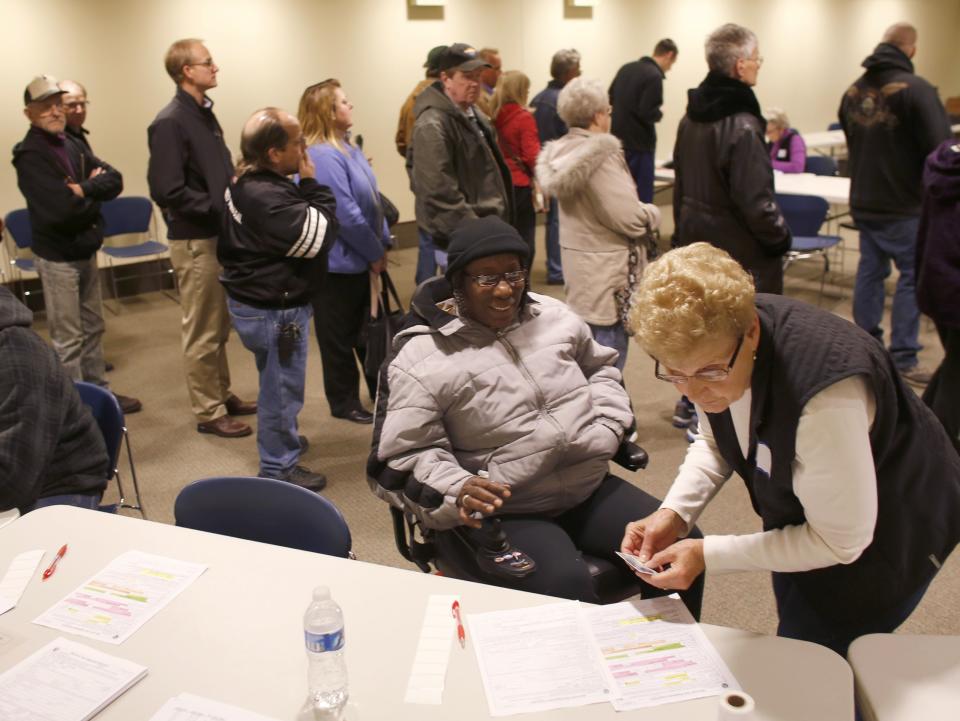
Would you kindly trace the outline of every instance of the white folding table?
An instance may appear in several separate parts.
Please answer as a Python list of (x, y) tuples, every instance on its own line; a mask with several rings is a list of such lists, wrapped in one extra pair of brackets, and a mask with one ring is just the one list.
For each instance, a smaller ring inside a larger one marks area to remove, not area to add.
[[(409, 571), (214, 535), (147, 521), (61, 506), (37, 510), (0, 529), (0, 569), (21, 551), (42, 548), (52, 552), (66, 542), (70, 549), (49, 581), (32, 580), (17, 608), (0, 617), (0, 672), (8, 669), (57, 636), (57, 632), (30, 622), (123, 551), (134, 549), (209, 565), (207, 572), (119, 647), (70, 636), (103, 651), (147, 665), (148, 675), (97, 716), (97, 721), (147, 719), (168, 699), (181, 692), (194, 693), (286, 721), (294, 718), (306, 694), (306, 662), (302, 638), (302, 616), (315, 585), (326, 584), (345, 612), (350, 697), (360, 721), (400, 720), (433, 721), (489, 719), (488, 708), (469, 634), (465, 651), (453, 643), (442, 706), (404, 704), (404, 693), (425, 607), (429, 594), (459, 594), (464, 614), (544, 604), (557, 599)], [(849, 665), (834, 652), (813, 644), (705, 624), (703, 628), (745, 690), (755, 698), (759, 712), (754, 721), (809, 721), (813, 719), (847, 721), (853, 717), (853, 682)], [(709, 698), (619, 714), (608, 703), (524, 716), (536, 720), (643, 719), (647, 721), (715, 721), (718, 699)]]

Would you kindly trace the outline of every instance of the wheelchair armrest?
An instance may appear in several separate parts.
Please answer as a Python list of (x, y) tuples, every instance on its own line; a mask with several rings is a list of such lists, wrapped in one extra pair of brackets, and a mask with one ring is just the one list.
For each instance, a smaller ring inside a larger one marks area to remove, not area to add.
[(648, 454), (643, 448), (629, 440), (624, 440), (620, 445), (616, 453), (612, 459), (614, 463), (619, 465), (630, 471), (637, 471), (646, 468), (649, 460)]
[(416, 565), (425, 573), (430, 573), (432, 570), (429, 564), (433, 560), (434, 548), (433, 544), (425, 539), (424, 541), (416, 541), (413, 524), (402, 510), (390, 505), (390, 509), (393, 525), (395, 544), (398, 551), (406, 560)]

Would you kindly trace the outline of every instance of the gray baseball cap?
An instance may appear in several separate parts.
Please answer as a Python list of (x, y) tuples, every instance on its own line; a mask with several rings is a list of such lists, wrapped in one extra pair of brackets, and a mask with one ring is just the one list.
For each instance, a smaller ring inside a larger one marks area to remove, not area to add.
[(49, 75), (41, 75), (34, 78), (25, 89), (24, 94), (24, 104), (28, 105), (33, 102), (39, 102), (55, 95), (63, 94), (66, 92), (59, 87), (57, 79)]

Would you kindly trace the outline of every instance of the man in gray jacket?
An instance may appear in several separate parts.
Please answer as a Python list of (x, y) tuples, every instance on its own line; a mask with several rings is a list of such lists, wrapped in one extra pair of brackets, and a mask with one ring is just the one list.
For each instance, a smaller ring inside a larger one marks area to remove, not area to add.
[(446, 249), (450, 233), (464, 219), (495, 215), (509, 222), (512, 214), (512, 184), (509, 171), (500, 152), (489, 119), (475, 106), (480, 88), (480, 73), (488, 64), (473, 47), (462, 43), (450, 45), (439, 61), (440, 79), (419, 94), (414, 107), (415, 120), (412, 143), (407, 153), (407, 164), (416, 201), (415, 207), (418, 226), (432, 237), (438, 248), (438, 264), (446, 268)]

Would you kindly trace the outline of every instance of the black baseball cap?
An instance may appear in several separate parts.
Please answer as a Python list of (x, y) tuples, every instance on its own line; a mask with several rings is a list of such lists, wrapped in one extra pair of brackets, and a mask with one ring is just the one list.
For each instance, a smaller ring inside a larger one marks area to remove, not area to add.
[(481, 67), (492, 67), (487, 61), (480, 57), (477, 51), (473, 46), (463, 43), (454, 43), (439, 57), (438, 69), (445, 72), (456, 71), (469, 72)]
[(428, 54), (426, 61), (423, 65), (424, 68), (434, 72), (438, 72), (440, 68), (439, 66), (440, 60), (443, 55), (448, 49), (449, 46), (445, 45), (440, 45), (431, 49)]

